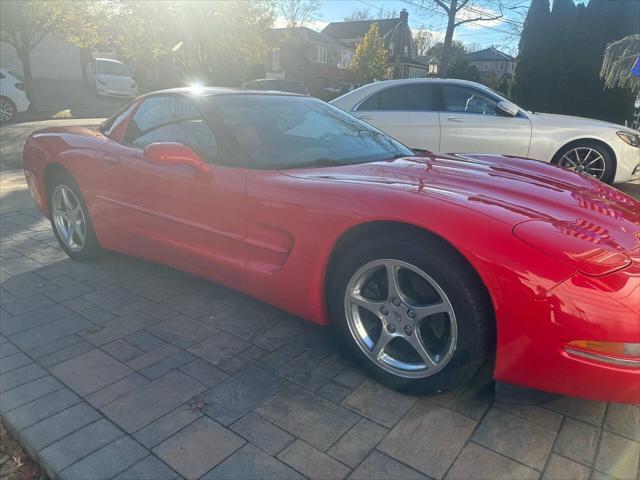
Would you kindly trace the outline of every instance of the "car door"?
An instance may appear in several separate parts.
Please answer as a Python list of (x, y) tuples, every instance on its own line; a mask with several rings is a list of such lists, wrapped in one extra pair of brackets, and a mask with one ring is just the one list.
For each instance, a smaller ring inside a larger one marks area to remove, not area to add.
[(531, 139), (531, 121), (520, 111), (516, 117), (498, 115), (496, 106), (500, 99), (472, 86), (442, 83), (437, 86), (437, 100), (440, 104), (440, 123), (441, 127), (440, 150), (446, 153), (465, 153), (500, 154), (527, 157)]
[(373, 94), (360, 103), (352, 113), (359, 118), (388, 134), (410, 148), (418, 148), (433, 151), (440, 151), (440, 117), (433, 107), (433, 84), (426, 82), (421, 83), (410, 83), (388, 87)]
[[(114, 227), (117, 231), (114, 240), (117, 250), (161, 262), (240, 288), (244, 285), (244, 271), (247, 255), (243, 240), (245, 232), (244, 210), (245, 202), (245, 174), (243, 169), (224, 165), (225, 154), (211, 126), (189, 98), (179, 94), (149, 96), (143, 99), (131, 119), (121, 140), (102, 151), (104, 164), (117, 170), (114, 202), (118, 213)], [(187, 165), (158, 165), (145, 158), (144, 147), (157, 142), (178, 142), (191, 147), (211, 167), (205, 173)]]

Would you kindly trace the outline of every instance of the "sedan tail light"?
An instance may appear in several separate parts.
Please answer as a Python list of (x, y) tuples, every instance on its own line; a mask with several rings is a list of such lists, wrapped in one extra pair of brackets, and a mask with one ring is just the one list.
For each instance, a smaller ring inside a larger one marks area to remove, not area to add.
[(23, 83), (19, 82), (17, 83), (15, 83), (15, 87), (20, 90), (23, 91), (25, 90), (24, 85)]

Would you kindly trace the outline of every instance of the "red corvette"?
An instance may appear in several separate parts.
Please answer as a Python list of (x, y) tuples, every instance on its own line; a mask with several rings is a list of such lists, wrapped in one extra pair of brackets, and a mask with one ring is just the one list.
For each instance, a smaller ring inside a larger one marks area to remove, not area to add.
[(435, 392), (450, 389), (469, 378), (495, 349), (495, 379), (508, 384), (614, 402), (640, 403), (640, 203), (593, 179), (536, 161), (500, 156), (449, 156), (424, 153), (419, 156), (374, 128), (318, 100), (294, 95), (217, 89), (160, 91), (137, 99), (102, 125), (99, 131), (78, 127), (44, 129), (29, 136), (24, 149), (24, 169), (33, 198), (50, 221), (62, 248), (75, 260), (90, 260), (103, 248), (161, 262), (237, 289), (318, 324), (333, 324), (339, 336), (366, 368), (385, 383), (399, 389)]

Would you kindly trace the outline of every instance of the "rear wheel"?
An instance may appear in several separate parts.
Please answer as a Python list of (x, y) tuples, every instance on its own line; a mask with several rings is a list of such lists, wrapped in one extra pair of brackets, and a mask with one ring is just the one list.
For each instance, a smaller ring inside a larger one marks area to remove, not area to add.
[(580, 173), (591, 176), (606, 183), (612, 183), (615, 173), (615, 162), (610, 152), (599, 144), (592, 142), (577, 143), (564, 148), (555, 156), (555, 163), (559, 166)]
[(81, 193), (75, 181), (67, 174), (62, 173), (56, 175), (51, 182), (49, 205), (51, 212), (51, 223), (56, 237), (60, 245), (68, 256), (75, 260), (84, 261), (93, 259), (101, 252), (101, 248), (96, 237), (88, 210)]
[(8, 98), (0, 95), (0, 122), (7, 122), (11, 120), (15, 115), (17, 110), (15, 104)]
[(328, 300), (330, 313), (340, 337), (359, 363), (385, 384), (396, 389), (418, 393), (437, 393), (455, 388), (474, 374), (486, 358), (492, 342), (491, 326), (492, 322), (491, 309), (475, 274), (462, 258), (450, 248), (437, 241), (429, 242), (423, 236), (374, 239), (354, 247), (341, 259), (330, 284)]

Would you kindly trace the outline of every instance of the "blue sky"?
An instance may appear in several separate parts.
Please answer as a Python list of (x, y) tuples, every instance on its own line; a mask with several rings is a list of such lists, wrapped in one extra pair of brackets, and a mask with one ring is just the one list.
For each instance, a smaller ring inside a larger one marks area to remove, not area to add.
[[(409, 13), (409, 21), (412, 29), (426, 28), (437, 36), (443, 35), (446, 28), (446, 17), (435, 4), (432, 0), (321, 0), (322, 14), (310, 27), (319, 30), (328, 22), (337, 21), (342, 21), (346, 15), (357, 9), (368, 9), (373, 14), (378, 12), (380, 8), (387, 12), (395, 10), (399, 12), (404, 7)], [(487, 22), (482, 22), (466, 24), (456, 29), (456, 34), (454, 38), (468, 44), (473, 44), (477, 48), (482, 48), (494, 45), (515, 54), (517, 50), (518, 37), (509, 33), (523, 22), (530, 0), (511, 0), (511, 4), (519, 6), (517, 10), (507, 12), (504, 19)], [(498, 0), (482, 0), (471, 7), (476, 11), (466, 12), (471, 16), (480, 9), (497, 9)]]

